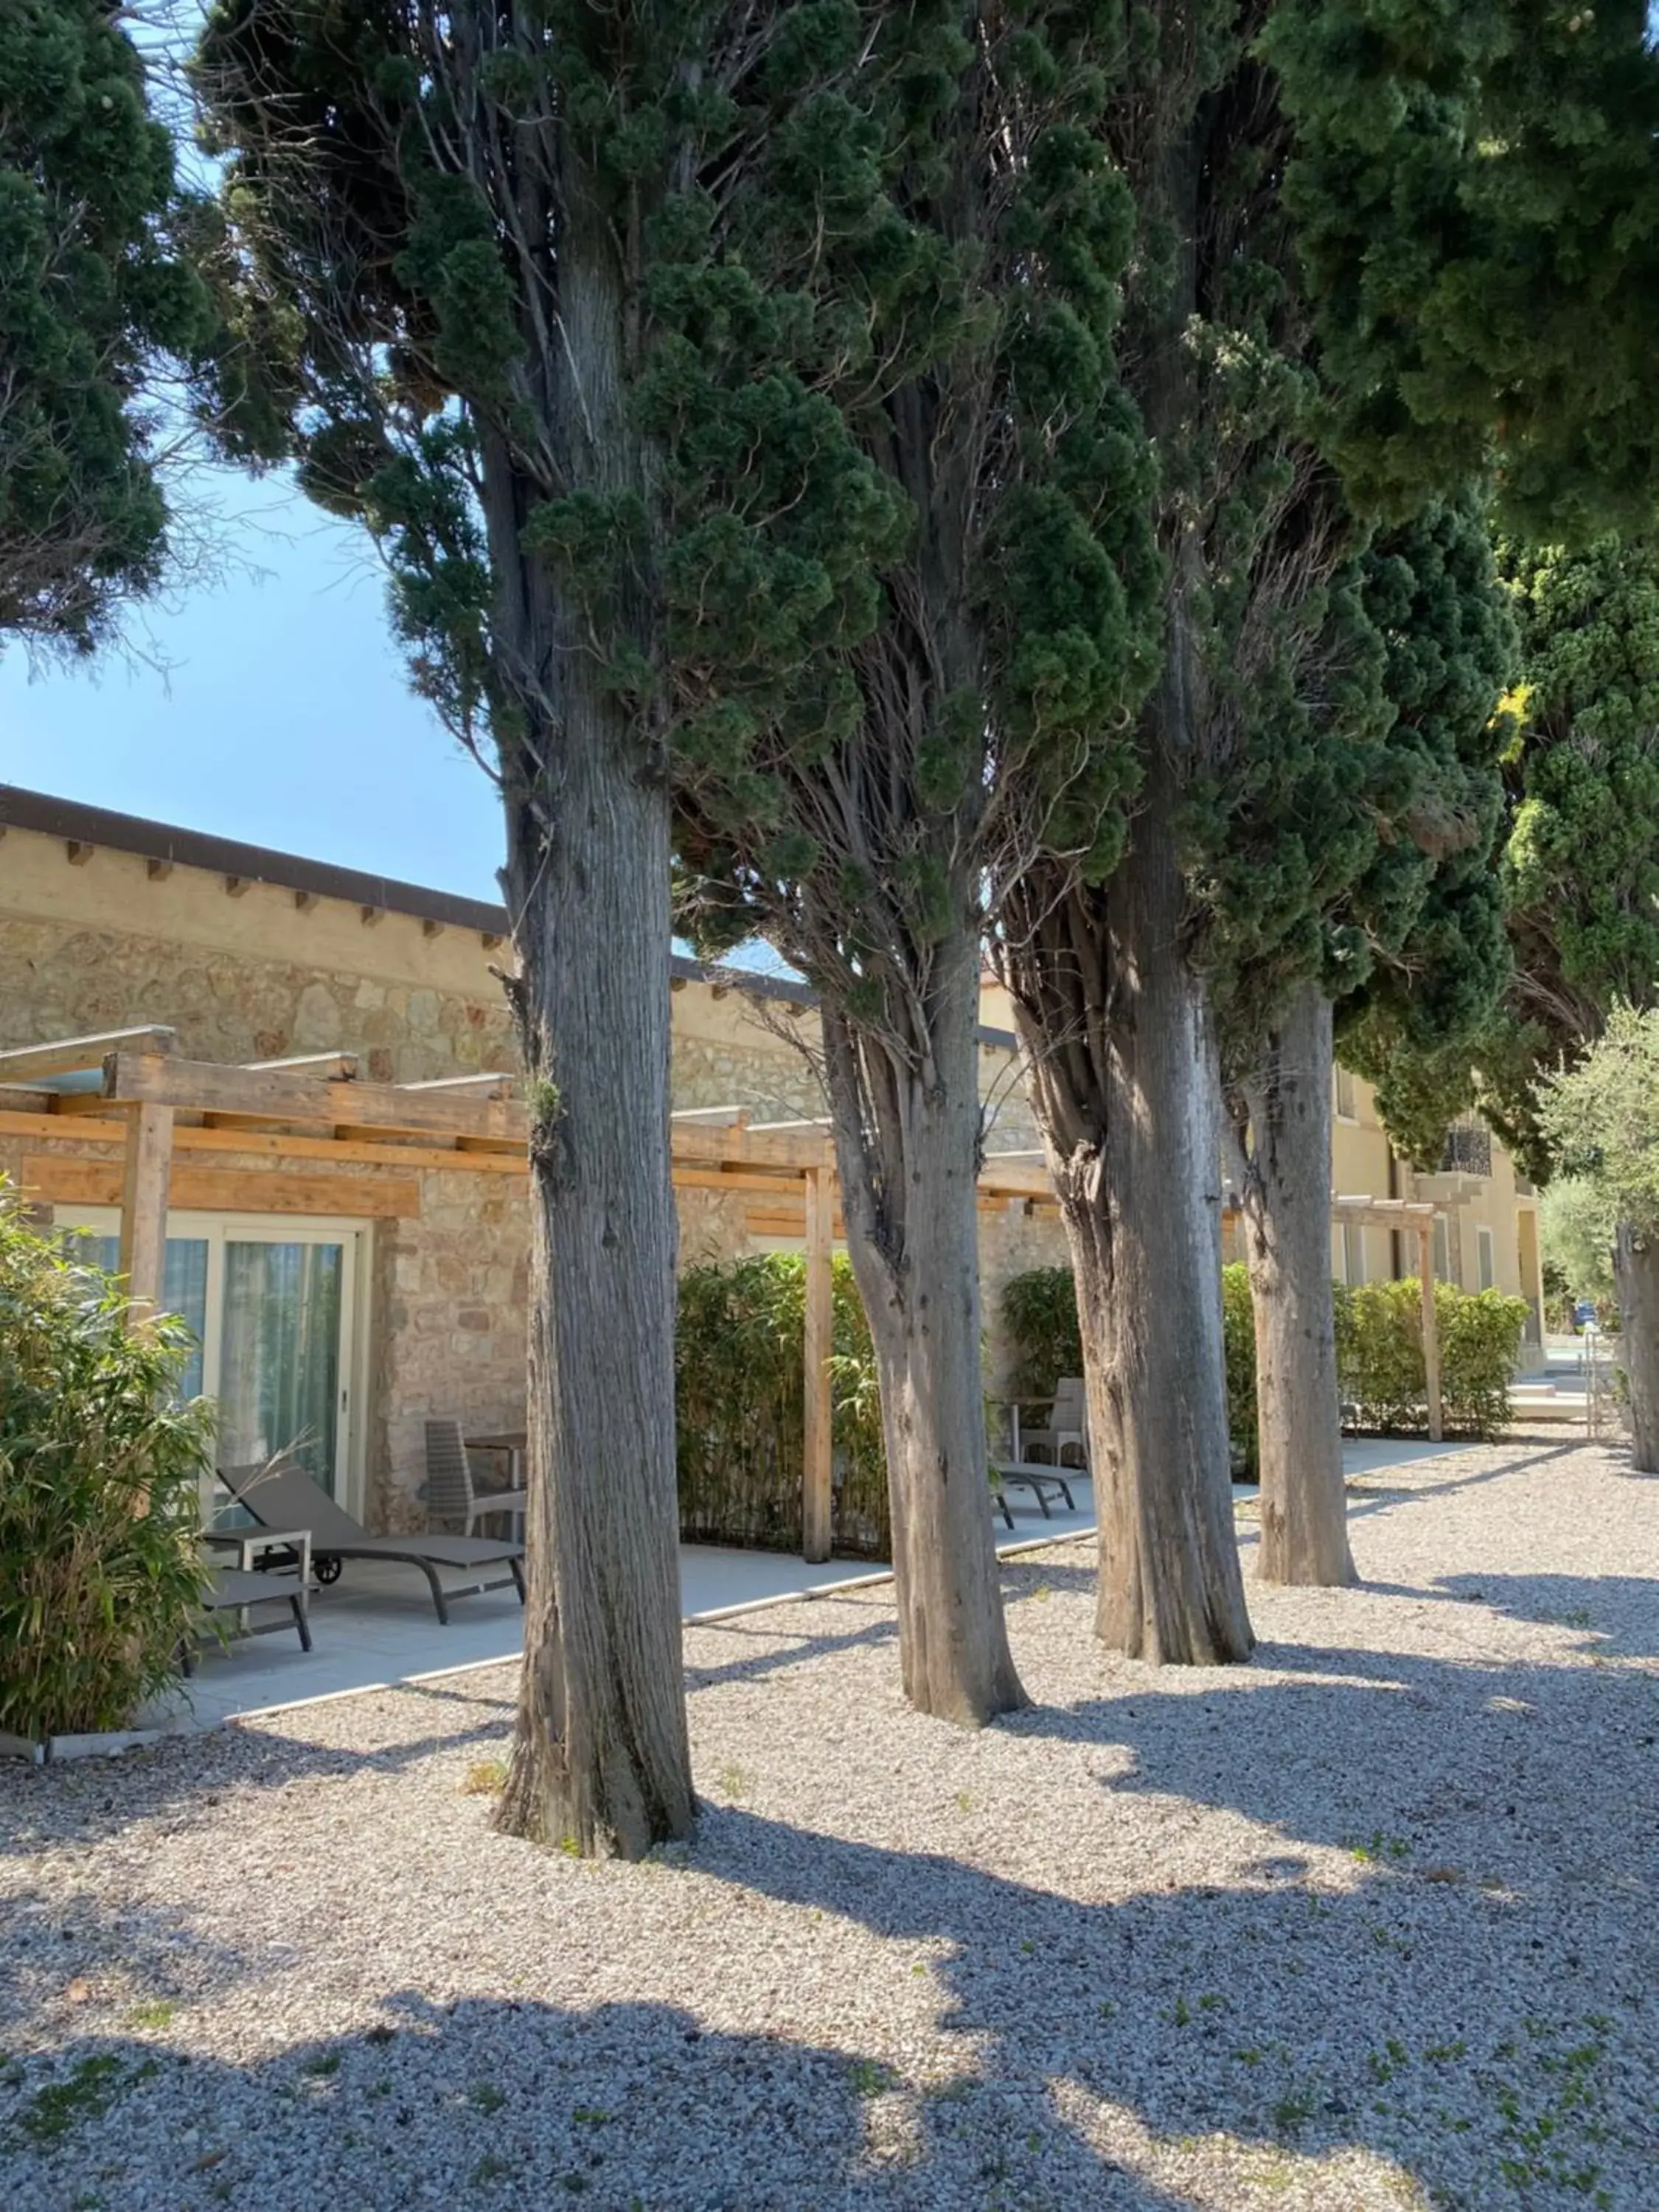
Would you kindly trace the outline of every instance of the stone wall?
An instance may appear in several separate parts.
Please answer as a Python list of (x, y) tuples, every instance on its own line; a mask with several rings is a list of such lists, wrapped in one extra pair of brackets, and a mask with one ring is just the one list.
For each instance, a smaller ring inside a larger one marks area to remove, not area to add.
[(1010, 1386), (1015, 1355), (1001, 1316), (1001, 1294), (1012, 1278), (1032, 1269), (1070, 1265), (1070, 1257), (1064, 1231), (1057, 1212), (1052, 1207), (1036, 1209), (1013, 1200), (979, 1212), (979, 1245), (985, 1369), (988, 1389), (994, 1395), (1006, 1395)]
[[(369, 1080), (416, 1081), (515, 1065), (515, 1046), (495, 965), (506, 956), (491, 936), (400, 911), (376, 912), (264, 880), (238, 886), (204, 868), (149, 865), (139, 854), (101, 849), (70, 865), (62, 839), (13, 829), (0, 847), (0, 1048), (155, 1023), (174, 1028), (185, 1056), (231, 1063), (336, 1050), (356, 1052)], [(449, 1415), (476, 1429), (521, 1425), (528, 1237), (526, 1188), (518, 1176), (494, 1172), (423, 1170), (418, 1216), (372, 1222), (366, 1273), (367, 1404), (359, 1407), (362, 1505), (373, 1525), (403, 1529), (423, 1520), (424, 1420)], [(676, 1107), (745, 1107), (754, 1122), (815, 1119), (824, 1115), (813, 1012), (683, 978), (673, 994), (672, 1090)], [(1006, 1370), (998, 1308), (1007, 1275), (1064, 1254), (1058, 1225), (1012, 1208), (981, 1216), (988, 1346), (994, 1377)], [(689, 1188), (678, 1193), (682, 1267), (753, 1250), (743, 1195)], [(981, 1056), (990, 1150), (1007, 1152), (1036, 1146), (1010, 1052), (988, 1048)], [(114, 1160), (111, 1150), (67, 1139), (0, 1135), (0, 1172), (19, 1175), (26, 1152)], [(354, 1182), (384, 1170), (337, 1165), (334, 1214), (358, 1215)], [(252, 1154), (214, 1153), (213, 1167), (270, 1174), (280, 1163)]]
[(298, 959), (214, 951), (158, 937), (105, 928), (72, 929), (0, 915), (0, 1047), (154, 1023), (176, 1028), (181, 1053), (210, 1061), (238, 1062), (337, 1049), (360, 1054), (365, 1075), (377, 1081), (416, 1081), (514, 1065), (514, 1048), (505, 1002), (380, 979), (371, 974), (321, 969)]
[(477, 1432), (524, 1425), (528, 1228), (527, 1187), (522, 1177), (495, 1172), (432, 1170), (422, 1175), (420, 1217), (379, 1224), (375, 1236), (374, 1327), (371, 1342), (371, 1510), (376, 1524), (397, 1531), (424, 1524), (425, 1420), (453, 1417)]

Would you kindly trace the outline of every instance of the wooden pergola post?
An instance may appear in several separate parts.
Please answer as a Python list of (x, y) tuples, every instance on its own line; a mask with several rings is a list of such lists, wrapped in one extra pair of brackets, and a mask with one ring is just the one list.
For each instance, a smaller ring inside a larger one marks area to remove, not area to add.
[(167, 1104), (144, 1103), (129, 1109), (125, 1156), (118, 1267), (126, 1279), (131, 1319), (137, 1322), (159, 1310), (163, 1293), (167, 1208), (173, 1144), (174, 1108)]
[(1429, 1439), (1436, 1443), (1444, 1440), (1440, 1357), (1433, 1263), (1433, 1235), (1431, 1224), (1418, 1227), (1418, 1251)]
[(805, 1171), (805, 1257), (804, 1381), (805, 1417), (803, 1468), (803, 1552), (807, 1562), (825, 1562), (831, 1555), (833, 1528), (831, 1354), (833, 1347), (833, 1237), (836, 1178), (829, 1168), (813, 1167)]

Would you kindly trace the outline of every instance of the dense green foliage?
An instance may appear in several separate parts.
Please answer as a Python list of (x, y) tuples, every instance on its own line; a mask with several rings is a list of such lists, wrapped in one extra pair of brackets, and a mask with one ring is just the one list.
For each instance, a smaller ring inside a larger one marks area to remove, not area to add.
[(1515, 739), (1514, 716), (1499, 702), (1516, 671), (1517, 646), (1508, 601), (1496, 573), (1484, 520), (1473, 501), (1439, 507), (1376, 544), (1365, 561), (1364, 604), (1384, 646), (1383, 688), (1395, 712), (1389, 744), (1403, 803), (1392, 820), (1379, 822), (1376, 843), (1353, 894), (1353, 919), (1363, 929), (1368, 957), (1349, 966), (1350, 989), (1338, 992), (1338, 1045), (1344, 1061), (1374, 1082), (1380, 1115), (1398, 1148), (1421, 1168), (1437, 1165), (1446, 1124), (1462, 1097), (1449, 1098), (1443, 1077), (1424, 1084), (1423, 1070), (1468, 1066), (1476, 1042), (1488, 1031), (1510, 972), (1498, 849), (1504, 820), (1502, 760)]
[[(1659, 1007), (1640, 1011), (1619, 1002), (1610, 1007), (1602, 1033), (1576, 1062), (1546, 1076), (1539, 1089), (1535, 1111), (1541, 1138), (1575, 1194), (1571, 1217), (1581, 1276), (1593, 1276), (1592, 1254), (1611, 1255), (1619, 1224), (1626, 1223), (1645, 1239), (1659, 1234)], [(1607, 1286), (1592, 1279), (1583, 1283), (1585, 1294), (1598, 1295)], [(1558, 1236), (1563, 1224), (1559, 1209), (1554, 1218)]]
[[(1426, 1425), (1419, 1285), (1411, 1280), (1334, 1286), (1339, 1373), (1352, 1425), (1386, 1434), (1419, 1433)], [(1527, 1311), (1526, 1302), (1492, 1291), (1474, 1295), (1443, 1282), (1435, 1287), (1441, 1343), (1443, 1413), (1448, 1434), (1491, 1437), (1501, 1431)], [(1069, 1269), (1036, 1269), (1012, 1278), (1005, 1288), (1001, 1309), (1016, 1361), (1012, 1387), (1018, 1395), (1042, 1395), (1060, 1375), (1079, 1371), (1062, 1363), (1078, 1355), (1076, 1307)], [(1255, 1341), (1248, 1267), (1235, 1261), (1222, 1268), (1229, 1427), (1237, 1469), (1253, 1477), (1258, 1457)]]
[(1222, 1270), (1223, 1316), (1229, 1434), (1236, 1476), (1255, 1481), (1260, 1465), (1255, 1313), (1248, 1265), (1237, 1261), (1226, 1264)]
[(1060, 1378), (1083, 1374), (1079, 1322), (1073, 1273), (1068, 1267), (1053, 1267), (1024, 1271), (1006, 1281), (1000, 1297), (1000, 1315), (1013, 1359), (1008, 1382), (1012, 1395), (1039, 1399), (1053, 1392)]
[(1609, 1218), (1604, 1195), (1593, 1179), (1557, 1175), (1543, 1191), (1540, 1208), (1540, 1236), (1547, 1326), (1562, 1332), (1571, 1328), (1574, 1304), (1585, 1297), (1609, 1306), (1616, 1296), (1613, 1262), (1614, 1224)]
[(1284, 185), (1334, 397), (1328, 446), (1362, 501), (1376, 509), (1413, 508), (1477, 471), (1495, 438), (1508, 509), (1546, 540), (1610, 510), (1644, 516), (1659, 492), (1651, 363), (1659, 355), (1659, 185), (1651, 155), (1659, 118), (1659, 64), (1648, 43), (1644, 0), (1579, 7), (1550, 0), (1436, 0), (1382, 9), (1368, 0), (1279, 0), (1262, 41), (1299, 124)]
[[(1419, 1433), (1427, 1428), (1420, 1284), (1411, 1279), (1335, 1287), (1339, 1382), (1353, 1425), (1363, 1431), (1395, 1435)], [(1525, 1301), (1493, 1290), (1474, 1294), (1438, 1281), (1434, 1291), (1441, 1357), (1443, 1414), (1446, 1435), (1493, 1439), (1501, 1433), (1508, 1417), (1508, 1387), (1514, 1375), (1528, 1310)]]
[(165, 569), (168, 522), (153, 387), (206, 340), (210, 325), (207, 289), (177, 246), (173, 146), (167, 129), (149, 113), (143, 64), (115, 11), (98, 0), (11, 0), (0, 13), (0, 633), (82, 653), (100, 641), (125, 598), (154, 588)]
[(1114, 368), (1114, 334), (1132, 228), (1127, 191), (1102, 137), (1118, 38), (1109, 12), (1033, 0), (988, 15), (954, 0), (915, 0), (899, 9), (829, 3), (795, 10), (743, 113), (765, 149), (716, 231), (712, 208), (686, 228), (702, 254), (665, 273), (654, 294), (663, 325), (647, 391), (680, 534), (670, 635), (678, 665), (707, 686), (678, 725), (685, 915), (706, 943), (764, 929), (858, 1023), (913, 1030), (936, 943), (981, 927), (983, 896), (1046, 834), (1098, 874), (1116, 857), (1135, 763), (1123, 722), (1152, 673), (1149, 457)]
[[(769, 1255), (689, 1268), (680, 1280), (676, 1357), (678, 1483), (683, 1539), (799, 1552), (802, 1542), (805, 1262), (797, 1255)], [(879, 1400), (867, 1326), (848, 1261), (838, 1255), (834, 1267), (832, 1384), (835, 1466), (833, 1547), (836, 1553), (890, 1559), (891, 1545)]]
[(143, 1701), (175, 1679), (181, 1641), (198, 1627), (201, 1583), (199, 1479), (211, 1451), (212, 1410), (204, 1400), (180, 1405), (176, 1392), (191, 1349), (184, 1325), (169, 1316), (130, 1331), (121, 1284), (26, 1225), (14, 1196), (0, 1186), (0, 1730), (28, 1738), (128, 1727)]
[(1598, 1039), (1618, 1003), (1642, 1010), (1659, 1002), (1659, 553), (1607, 538), (1580, 553), (1514, 554), (1510, 565), (1523, 643), (1524, 726), (1510, 768), (1511, 811), (1504, 872), (1516, 970), (1503, 1024), (1496, 1025), (1481, 1066), (1482, 1103), (1535, 1173), (1547, 1174), (1557, 1154), (1533, 1110), (1531, 1088), (1536, 1072), (1578, 1057)]

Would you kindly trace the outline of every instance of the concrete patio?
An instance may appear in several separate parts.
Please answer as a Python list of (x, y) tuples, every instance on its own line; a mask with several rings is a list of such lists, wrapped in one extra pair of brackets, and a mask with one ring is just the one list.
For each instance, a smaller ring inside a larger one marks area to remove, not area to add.
[[(510, 1590), (459, 1598), (447, 1627), (438, 1625), (421, 1574), (410, 1568), (352, 1561), (337, 1585), (313, 1592), (311, 1611), (314, 1650), (305, 1655), (291, 1629), (234, 1640), (226, 1650), (207, 1650), (187, 1692), (141, 1716), (141, 1724), (192, 1731), (286, 1705), (366, 1691), (458, 1668), (511, 1659), (521, 1648), (521, 1610)], [(841, 1559), (815, 1566), (792, 1554), (684, 1545), (679, 1554), (683, 1616), (689, 1623), (862, 1581), (880, 1581), (890, 1571), (881, 1564)], [(1094, 1531), (1092, 1487), (1085, 1477), (1073, 1480), (1074, 1511), (1054, 1503), (1047, 1519), (1027, 1493), (1010, 1492), (1015, 1529), (996, 1520), (999, 1553)], [(1401, 1440), (1347, 1439), (1344, 1463), (1350, 1478), (1448, 1453), (1462, 1447)], [(464, 1576), (447, 1578), (456, 1589), (465, 1587)], [(1241, 1485), (1241, 1500), (1255, 1494)]]

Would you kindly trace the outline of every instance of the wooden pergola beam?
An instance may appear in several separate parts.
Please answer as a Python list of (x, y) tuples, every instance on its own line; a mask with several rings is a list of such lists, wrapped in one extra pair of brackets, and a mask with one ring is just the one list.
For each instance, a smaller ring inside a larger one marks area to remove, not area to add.
[(833, 1237), (836, 1207), (835, 1178), (831, 1170), (821, 1168), (810, 1170), (805, 1177), (805, 1258), (804, 1365), (805, 1425), (803, 1462), (803, 1552), (807, 1562), (823, 1562), (830, 1558), (833, 1537), (833, 1459), (830, 1358), (833, 1349)]
[(328, 1081), (347, 1081), (356, 1078), (359, 1065), (359, 1055), (350, 1053), (335, 1052), (298, 1055), (240, 1064), (244, 1073), (301, 1072)]
[(523, 1145), (527, 1137), (527, 1115), (513, 1102), (448, 1094), (412, 1092), (394, 1086), (319, 1079), (302, 1071), (276, 1069), (259, 1071), (122, 1051), (110, 1054), (104, 1062), (105, 1099), (122, 1104), (159, 1104), (213, 1115), (408, 1133), (489, 1138)]
[(399, 1084), (394, 1086), (400, 1093), (468, 1095), (495, 1098), (512, 1097), (516, 1079), (510, 1072), (492, 1071)]
[(174, 1109), (168, 1104), (150, 1103), (134, 1107), (129, 1119), (124, 1160), (118, 1270), (125, 1277), (131, 1317), (137, 1321), (160, 1310), (163, 1287), (167, 1225), (173, 1152)]
[(0, 1084), (25, 1084), (59, 1075), (99, 1070), (111, 1053), (130, 1052), (160, 1056), (171, 1054), (176, 1043), (176, 1030), (164, 1025), (145, 1025), (0, 1052)]

